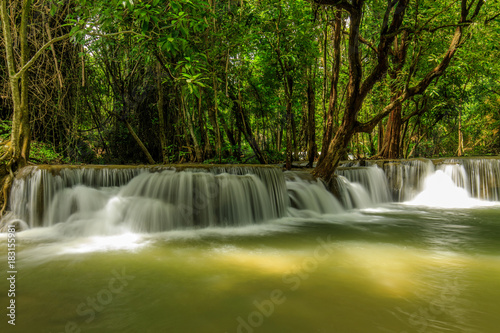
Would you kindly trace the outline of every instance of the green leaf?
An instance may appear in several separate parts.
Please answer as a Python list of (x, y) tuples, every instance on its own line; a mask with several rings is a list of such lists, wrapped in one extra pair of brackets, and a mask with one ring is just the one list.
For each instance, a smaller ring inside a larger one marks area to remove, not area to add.
[(58, 9), (58, 7), (57, 6), (53, 4), (51, 7), (50, 14), (53, 17), (56, 13)]

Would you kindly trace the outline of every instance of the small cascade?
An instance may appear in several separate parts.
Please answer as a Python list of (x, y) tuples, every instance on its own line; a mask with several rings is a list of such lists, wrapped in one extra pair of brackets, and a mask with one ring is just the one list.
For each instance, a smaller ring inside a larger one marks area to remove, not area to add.
[(428, 176), (434, 172), (434, 166), (432, 160), (422, 159), (411, 159), (413, 160), (386, 161), (383, 166), (392, 195), (393, 201), (400, 202), (411, 200), (419, 193), (423, 190), (424, 180)]
[(456, 164), (462, 166), (467, 178), (467, 183), (465, 187), (470, 193), (472, 197), (492, 201), (500, 201), (500, 160), (492, 158), (479, 158), (475, 159), (463, 158), (455, 158), (451, 159), (446, 159), (442, 161), (442, 165)]
[[(119, 168), (70, 168), (59, 169), (55, 168), (46, 169), (35, 167), (26, 167), (13, 183), (10, 199), (10, 209), (16, 217), (26, 222), (31, 228), (39, 226), (47, 226), (47, 221), (44, 221), (46, 207), (54, 206), (53, 198), (57, 193), (59, 198), (68, 195), (72, 198), (69, 207), (57, 206), (61, 213), (53, 212), (54, 215), (60, 214), (64, 215), (64, 211), (74, 209), (74, 205), (83, 205), (80, 210), (102, 205), (102, 199), (95, 189), (119, 187), (125, 185), (133, 178), (146, 170), (142, 168), (123, 167)], [(78, 185), (86, 187), (94, 194), (88, 198), (84, 198), (85, 193), (74, 194), (67, 191)], [(76, 196), (80, 197), (80, 201)]]
[[(344, 177), (350, 182), (360, 184), (365, 189), (368, 194), (369, 200), (368, 204), (373, 204), (393, 201), (389, 189), (387, 179), (383, 170), (377, 166), (373, 165), (368, 167), (355, 167), (347, 168), (341, 167), (336, 170), (336, 174)], [(350, 193), (354, 190), (351, 186)], [(359, 204), (355, 205), (359, 207)]]
[[(439, 170), (427, 177), (424, 183), (424, 190), (413, 199), (405, 203), (409, 205), (415, 205), (438, 208), (444, 208), (448, 209), (455, 208), (470, 208), (490, 205), (494, 203), (487, 201), (483, 201), (478, 199), (472, 198), (467, 190), (463, 187), (457, 185), (457, 179), (460, 183), (463, 179), (457, 176), (461, 172), (455, 172), (461, 168), (453, 168), (449, 165), (443, 170)], [(455, 179), (451, 178), (455, 176)]]
[(354, 183), (349, 181), (345, 176), (337, 175), (333, 180), (335, 183), (334, 187), (337, 194), (341, 201), (343, 206), (347, 209), (362, 208), (366, 208), (372, 206), (373, 204), (369, 194), (365, 188), (359, 183)]
[(469, 193), (471, 193), (470, 184), (467, 173), (463, 165), (459, 164), (453, 164), (441, 164), (436, 166), (436, 170), (441, 171), (450, 178), (454, 185), (465, 190)]
[(240, 175), (253, 174), (262, 180), (267, 189), (270, 196), (271, 203), (278, 216), (284, 216), (286, 212), (286, 209), (289, 205), (289, 200), (286, 188), (285, 179), (281, 172), (276, 172), (277, 169), (273, 167), (267, 167), (229, 166), (216, 166), (209, 169), (210, 172), (216, 174), (221, 174), (226, 173), (236, 175)]
[[(363, 161), (362, 165), (373, 165), (369, 167), (361, 167), (359, 161), (351, 161), (344, 164), (337, 170), (337, 174), (345, 177), (351, 182), (362, 184), (369, 194), (370, 199), (376, 203), (385, 201), (378, 194), (373, 192), (373, 188), (379, 189), (385, 187), (381, 182), (375, 183), (374, 180), (380, 179), (380, 175), (372, 174), (368, 175), (368, 170), (377, 170), (374, 165), (383, 167), (390, 193), (392, 193), (392, 201), (399, 202), (411, 201), (425, 189), (425, 181), (437, 172), (440, 177), (430, 179), (443, 179), (445, 174), (455, 187), (446, 187), (451, 191), (457, 188), (466, 193), (473, 198), (492, 201), (500, 201), (500, 159), (496, 158), (447, 158), (434, 160), (424, 159), (397, 160)], [(356, 195), (351, 194), (357, 191), (352, 185), (339, 178), (338, 182), (339, 191), (343, 191), (342, 198), (347, 208), (352, 204), (355, 208), (360, 206), (355, 201), (366, 201), (361, 192)], [(361, 195), (362, 200), (355, 198)]]
[(323, 214), (333, 214), (341, 212), (344, 210), (342, 206), (336, 198), (328, 191), (320, 180), (315, 180), (306, 173), (292, 172), (286, 172), (285, 175), (287, 182), (286, 183), (291, 204), (291, 207), (300, 210), (308, 210)]

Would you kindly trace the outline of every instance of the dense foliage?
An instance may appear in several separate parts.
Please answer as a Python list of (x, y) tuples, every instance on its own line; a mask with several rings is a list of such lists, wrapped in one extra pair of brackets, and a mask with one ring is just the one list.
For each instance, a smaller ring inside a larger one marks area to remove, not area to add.
[[(366, 1), (244, 0), (76, 0), (10, 1), (4, 0), (17, 68), (21, 65), (21, 13), (24, 7), (28, 17), (27, 43), (31, 58), (48, 42), (60, 36), (64, 37), (45, 48), (27, 71), (29, 125), (36, 147), (52, 147), (52, 153), (31, 156), (34, 162), (135, 163), (185, 162), (226, 163), (273, 163), (307, 159), (312, 162), (334, 138), (349, 108), (349, 97), (360, 102), (353, 121), (360, 123), (373, 121), (370, 126), (350, 132), (342, 150), (342, 157), (403, 157), (500, 154), (500, 45), (500, 4), (495, 1), (378, 0)], [(2, 47), (0, 55), (2, 82), (1, 127), (3, 141), (7, 146), (10, 121), (15, 111), (7, 66), (6, 49)], [(458, 29), (463, 29), (457, 48), (451, 55), (450, 62), (421, 89), (429, 73), (448, 60), (450, 44)], [(356, 76), (373, 85), (363, 97), (353, 96), (351, 88)], [(378, 120), (377, 115), (392, 103), (396, 107)], [(354, 48), (353, 36), (357, 36), (358, 49)], [(370, 73), (378, 74), (371, 83)]]

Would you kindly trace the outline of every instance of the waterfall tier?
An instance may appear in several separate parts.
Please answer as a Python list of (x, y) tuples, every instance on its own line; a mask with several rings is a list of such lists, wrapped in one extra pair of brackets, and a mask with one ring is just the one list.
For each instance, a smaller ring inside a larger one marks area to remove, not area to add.
[[(423, 191), (425, 180), (438, 170), (442, 171), (452, 179), (456, 186), (463, 189), (473, 198), (492, 201), (500, 201), (500, 159), (496, 158), (444, 158), (440, 159), (424, 159), (390, 160), (362, 161), (363, 167), (360, 162), (347, 162), (338, 169), (337, 174), (346, 177), (353, 182), (363, 185), (366, 190), (372, 187), (367, 181), (365, 176), (361, 176), (362, 171), (371, 168), (377, 168), (384, 171), (389, 190), (393, 201), (402, 202), (411, 200)], [(380, 179), (378, 175), (372, 174), (369, 178)], [(375, 196), (371, 192), (371, 197)]]
[(97, 220), (106, 221), (107, 227), (125, 226), (134, 231), (154, 232), (186, 227), (203, 227), (219, 225), (243, 225), (283, 217), (289, 204), (285, 181), (280, 168), (268, 167), (228, 167), (222, 166), (207, 168), (184, 168), (183, 172), (173, 168), (109, 167), (86, 167), (79, 168), (27, 167), (14, 182), (10, 202), (10, 208), (15, 218), (26, 222), (29, 227), (46, 227), (62, 222), (79, 220), (92, 221)]

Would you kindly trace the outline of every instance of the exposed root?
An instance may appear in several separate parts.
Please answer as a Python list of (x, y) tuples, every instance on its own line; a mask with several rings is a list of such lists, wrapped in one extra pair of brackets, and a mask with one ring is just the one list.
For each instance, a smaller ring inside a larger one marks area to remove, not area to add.
[(3, 141), (0, 145), (0, 151), (2, 155), (0, 157), (0, 163), (8, 160), (12, 159), (12, 158), (14, 154), (14, 150), (12, 146), (10, 141)]
[(4, 215), (7, 205), (9, 196), (13, 181), (14, 177), (13, 173), (9, 165), (9, 169), (10, 173), (4, 178), (2, 189), (2, 196), (3, 202), (2, 207), (0, 211), (0, 217)]
[(0, 150), (3, 150), (3, 153), (0, 158), (1, 171), (0, 172), (0, 186), (2, 187), (1, 191), (0, 202), (1, 207), (0, 214), (0, 218), (3, 217), (6, 210), (11, 189), (13, 181), (15, 177), (13, 169), (17, 164), (13, 156), (13, 149), (10, 144), (10, 141), (5, 144), (5, 140), (0, 146)]

